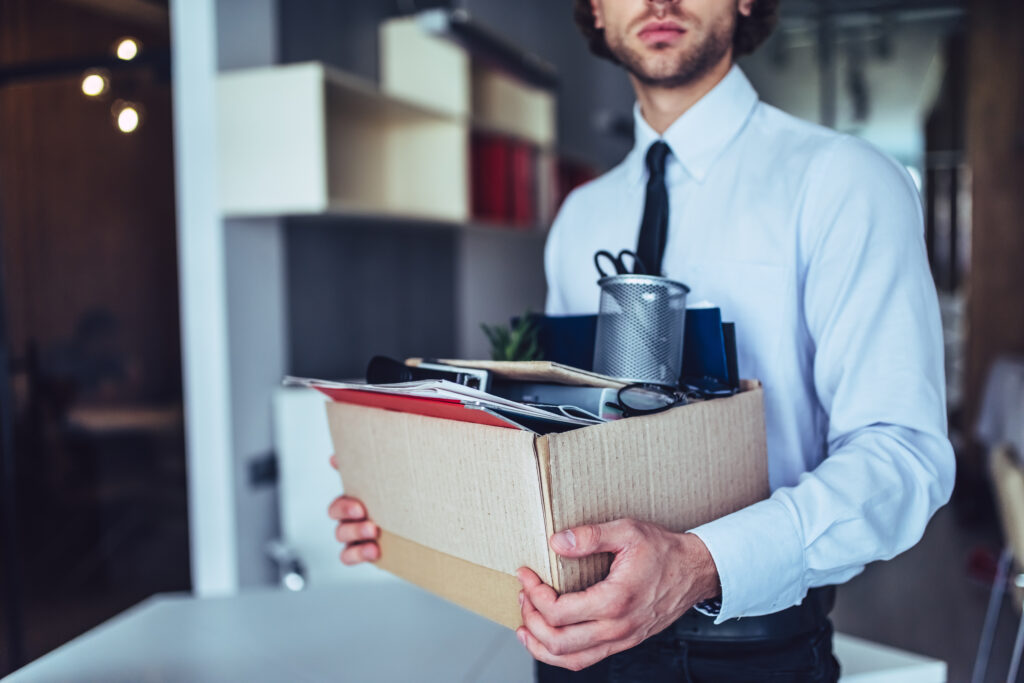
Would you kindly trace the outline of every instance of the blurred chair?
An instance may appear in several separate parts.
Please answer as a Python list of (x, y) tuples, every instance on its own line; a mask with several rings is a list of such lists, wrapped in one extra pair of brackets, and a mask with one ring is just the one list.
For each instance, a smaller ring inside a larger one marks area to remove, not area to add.
[(1005, 356), (996, 360), (991, 367), (986, 383), (975, 431), (976, 438), (991, 450), (1005, 444), (1012, 447), (1019, 459), (1024, 455), (1024, 356)]
[(327, 425), (324, 396), (314, 390), (302, 388), (281, 388), (275, 393), (273, 414), (276, 449), (278, 455), (280, 523), (282, 538), (269, 544), (267, 551), (277, 564), (283, 585), (292, 590), (300, 590), (307, 584), (355, 583), (397, 581), (393, 576), (370, 565), (344, 567), (338, 558), (342, 547), (334, 538), (335, 523), (327, 517), (327, 505), (343, 491), (340, 480), (327, 461), (333, 450)]
[(1005, 357), (996, 361), (989, 373), (976, 430), (976, 437), (990, 449), (990, 472), (1005, 539), (1005, 546), (1000, 558), (989, 601), (972, 677), (972, 683), (983, 683), (987, 669), (1000, 609), (1008, 585), (1012, 580), (1014, 605), (1021, 614), (1007, 678), (1008, 682), (1016, 681), (1024, 648), (1024, 612), (1022, 606), (1024, 583), (1024, 469), (1020, 460), (1024, 451), (1024, 358)]

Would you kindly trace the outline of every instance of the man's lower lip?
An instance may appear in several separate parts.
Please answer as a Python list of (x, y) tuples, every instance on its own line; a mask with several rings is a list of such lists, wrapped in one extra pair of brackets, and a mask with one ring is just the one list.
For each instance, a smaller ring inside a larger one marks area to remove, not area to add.
[(650, 30), (641, 32), (640, 36), (643, 41), (650, 43), (660, 43), (673, 41), (685, 33), (677, 30), (665, 29), (663, 30)]

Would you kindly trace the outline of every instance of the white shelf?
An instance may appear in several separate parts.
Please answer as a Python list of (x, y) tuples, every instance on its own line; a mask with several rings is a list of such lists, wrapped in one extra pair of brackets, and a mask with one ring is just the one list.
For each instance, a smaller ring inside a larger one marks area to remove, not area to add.
[[(438, 219), (430, 216), (362, 210), (350, 205), (344, 206), (332, 206), (323, 211), (311, 214), (279, 214), (286, 217), (291, 216), (315, 219), (325, 219), (363, 224), (383, 223), (389, 225), (399, 225), (406, 224), (425, 229), (434, 229), (470, 233), (482, 233), (506, 235), (512, 238), (533, 239), (545, 240), (551, 225), (547, 223), (528, 226), (504, 224), (475, 219), (455, 220)], [(259, 217), (254, 214), (231, 214), (232, 218)]]
[(552, 93), (523, 83), (500, 71), (475, 63), (471, 70), (472, 117), (475, 125), (485, 129), (503, 133), (526, 140), (542, 148), (550, 148), (554, 145), (556, 136), (556, 114), (555, 99)]
[(468, 218), (468, 131), (463, 120), (443, 111), (383, 93), (371, 84), (315, 62), (229, 72), (218, 78), (218, 107), (219, 175), (222, 213), (231, 216), (300, 215), (330, 213), (364, 213), (429, 220), (461, 222)]
[(464, 118), (469, 116), (471, 104), (470, 89), (470, 61), (467, 53), (449, 41), (442, 40), (424, 31), (415, 18), (400, 18), (384, 22), (380, 27), (379, 54), (381, 89), (390, 95), (444, 111), (455, 117)]
[(538, 147), (538, 222), (549, 223), (552, 213), (549, 183), (554, 180), (549, 168), (555, 142), (555, 101), (552, 93), (518, 81), (502, 72), (472, 62), (468, 54), (455, 44), (425, 32), (413, 18), (396, 18), (381, 25), (381, 88), (317, 62), (226, 72), (217, 79), (220, 209), (228, 217), (331, 215), (463, 224), (471, 220), (470, 141), (473, 129), (517, 138)]
[[(555, 101), (552, 94), (519, 81), (502, 72), (471, 61), (465, 51), (446, 40), (426, 33), (411, 17), (385, 22), (380, 29), (382, 88), (317, 62), (230, 71), (218, 77), (218, 173), (221, 211), (227, 217), (257, 217), (291, 215), (361, 216), (459, 224), (470, 221), (470, 130), (482, 130), (525, 140), (550, 156), (555, 142)], [(538, 220), (545, 224), (550, 218), (549, 201), (539, 196)], [(545, 161), (539, 160), (538, 170), (543, 172)]]
[(475, 128), (516, 137), (543, 148), (553, 147), (556, 137), (556, 105), (553, 93), (527, 84), (499, 70), (471, 60), (469, 55), (449, 41), (427, 33), (415, 19), (410, 17), (390, 20), (382, 25), (380, 33), (380, 54), (382, 90), (394, 96), (426, 105), (469, 120)]

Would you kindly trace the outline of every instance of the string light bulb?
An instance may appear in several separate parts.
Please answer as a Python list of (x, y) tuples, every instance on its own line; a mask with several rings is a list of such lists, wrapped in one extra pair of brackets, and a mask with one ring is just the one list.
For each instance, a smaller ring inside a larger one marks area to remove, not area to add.
[(109, 87), (109, 77), (103, 70), (93, 69), (85, 72), (81, 82), (81, 89), (84, 94), (89, 97), (99, 97), (108, 91)]
[(125, 37), (118, 41), (115, 48), (115, 53), (118, 58), (124, 61), (131, 61), (139, 54), (141, 47), (139, 43), (136, 39), (129, 37)]
[(113, 106), (111, 111), (117, 128), (123, 133), (130, 134), (136, 131), (142, 122), (143, 114), (141, 105), (136, 103), (123, 100), (118, 100)]

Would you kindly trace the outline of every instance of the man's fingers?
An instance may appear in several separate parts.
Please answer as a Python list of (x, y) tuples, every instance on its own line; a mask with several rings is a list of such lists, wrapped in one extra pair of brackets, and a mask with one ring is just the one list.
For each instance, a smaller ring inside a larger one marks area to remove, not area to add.
[(328, 511), (328, 516), (332, 519), (339, 520), (344, 517), (345, 503), (344, 497), (338, 497), (329, 504)]
[(564, 656), (587, 650), (625, 635), (624, 630), (617, 627), (613, 622), (601, 621), (592, 621), (561, 627), (553, 626), (547, 622), (525, 594), (522, 604), (523, 624), (536, 639), (541, 642), (549, 653), (558, 656)]
[(524, 594), (550, 625), (558, 627), (600, 619), (615, 618), (623, 614), (628, 606), (627, 599), (621, 595), (619, 587), (608, 583), (607, 579), (592, 586), (583, 591), (558, 595), (552, 587), (542, 582), (535, 572), (525, 567), (518, 570), (517, 575), (523, 587)]
[(350, 543), (377, 539), (379, 532), (379, 528), (371, 522), (365, 521), (363, 522), (351, 522), (338, 524), (335, 533), (336, 539), (342, 543)]
[(619, 591), (603, 580), (583, 591), (559, 595), (549, 586), (542, 584), (527, 591), (529, 598), (548, 623), (554, 626), (565, 626), (594, 620), (615, 618), (622, 615), (626, 610), (625, 598), (619, 595)]
[(380, 556), (380, 549), (375, 540), (379, 535), (379, 527), (367, 520), (366, 510), (360, 501), (347, 496), (341, 496), (334, 500), (328, 508), (328, 513), (331, 518), (339, 521), (335, 531), (337, 541), (348, 544), (340, 555), (341, 561), (348, 566), (367, 561), (376, 561)]
[[(559, 601), (559, 596), (552, 587), (542, 582), (538, 576), (531, 570), (527, 568), (522, 568), (516, 573), (523, 587), (523, 594), (527, 599), (543, 616), (546, 621), (553, 626), (558, 627), (588, 621), (593, 618), (587, 611), (585, 606), (578, 603), (571, 605), (572, 599), (563, 604), (568, 608), (564, 609), (554, 609), (553, 606)], [(576, 606), (575, 610), (567, 609)], [(537, 606), (543, 606), (542, 610)]]
[[(560, 597), (552, 587), (542, 582), (535, 572), (524, 566), (517, 571), (517, 575), (523, 588), (523, 593), (527, 598), (541, 613), (547, 622), (553, 626), (565, 626), (595, 619), (596, 615), (592, 613), (598, 605), (590, 595), (586, 602), (570, 597), (577, 594), (570, 593)], [(562, 598), (567, 598), (562, 603)]]
[(367, 514), (365, 508), (360, 501), (347, 496), (340, 496), (331, 503), (328, 509), (328, 514), (330, 518), (340, 521), (361, 521), (367, 519)]
[(624, 519), (602, 524), (579, 526), (553, 535), (550, 540), (551, 547), (561, 556), (576, 558), (599, 553), (618, 553), (635, 543), (642, 533), (638, 524), (631, 520)]
[(551, 665), (578, 671), (599, 662), (612, 653), (609, 645), (602, 645), (580, 652), (564, 656), (557, 656), (548, 651), (543, 644), (524, 627), (520, 627), (517, 631), (517, 635), (522, 643), (534, 658), (540, 661)]
[(341, 552), (340, 557), (342, 563), (349, 565), (353, 565), (368, 561), (376, 561), (380, 556), (380, 549), (377, 543), (370, 541), (360, 543), (350, 544)]
[(517, 577), (525, 590), (530, 590), (539, 585), (545, 585), (534, 571), (527, 567), (521, 567), (517, 572)]
[(534, 604), (541, 603), (547, 605), (553, 603), (558, 600), (558, 595), (552, 587), (544, 583), (530, 570), (521, 571), (516, 575), (520, 577), (520, 581), (523, 586), (524, 593)]

